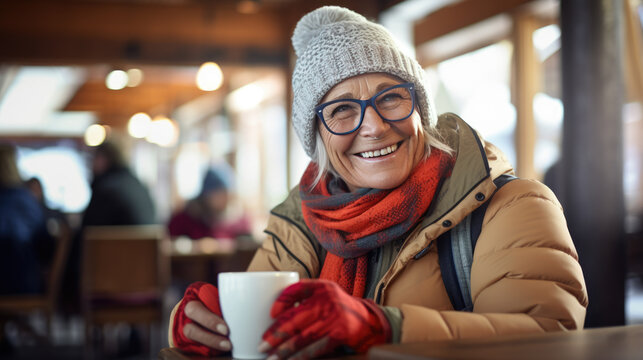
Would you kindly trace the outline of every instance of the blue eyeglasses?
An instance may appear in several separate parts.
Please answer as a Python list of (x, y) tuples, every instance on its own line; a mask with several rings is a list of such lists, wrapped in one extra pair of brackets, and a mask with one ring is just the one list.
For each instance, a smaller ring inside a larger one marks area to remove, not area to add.
[(315, 109), (316, 115), (321, 119), (323, 124), (332, 134), (339, 135), (346, 135), (358, 130), (362, 123), (367, 106), (372, 106), (379, 116), (384, 120), (390, 122), (402, 121), (410, 117), (414, 110), (415, 104), (415, 91), (413, 83), (403, 83), (385, 89), (379, 92), (369, 99), (365, 100), (351, 99), (338, 99), (318, 105)]

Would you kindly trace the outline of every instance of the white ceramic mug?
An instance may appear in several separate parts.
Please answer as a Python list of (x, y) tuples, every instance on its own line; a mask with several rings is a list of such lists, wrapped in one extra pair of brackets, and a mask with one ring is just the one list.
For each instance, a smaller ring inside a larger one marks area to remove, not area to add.
[(230, 331), (229, 337), (232, 344), (232, 354), (234, 359), (261, 359), (266, 357), (266, 353), (260, 353), (257, 349), (262, 340), (262, 336), (265, 331), (272, 324), (273, 320), (270, 315), (270, 310), (275, 300), (285, 288), (299, 280), (298, 272), (276, 272), (227, 272), (218, 274), (218, 286), (220, 302), (222, 313)]

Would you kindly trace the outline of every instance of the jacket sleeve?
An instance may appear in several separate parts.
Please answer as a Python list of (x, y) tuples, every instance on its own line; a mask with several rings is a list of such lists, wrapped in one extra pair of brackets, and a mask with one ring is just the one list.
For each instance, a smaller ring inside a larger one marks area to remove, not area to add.
[(183, 300), (182, 298), (173, 308), (169, 317), (168, 334), (168, 341), (169, 347), (175, 347), (173, 336), (174, 319), (176, 315), (176, 313), (181, 304)]
[(268, 236), (264, 240), (261, 247), (256, 252), (248, 268), (248, 271), (295, 271), (299, 273), (300, 279), (307, 278), (315, 278), (319, 275), (323, 258), (321, 248), (300, 229), (296, 226), (285, 219), (272, 215), (265, 232)]
[(401, 342), (442, 340), (460, 338), (476, 338), (504, 334), (531, 333), (582, 328), (588, 302), (585, 284), (577, 253), (568, 231), (562, 208), (551, 191), (539, 182), (530, 180), (516, 180), (506, 185), (494, 195), (485, 215), (482, 230), (476, 245), (471, 272), (471, 290), (474, 307), (473, 312), (441, 311), (408, 304), (400, 306), (403, 318)]

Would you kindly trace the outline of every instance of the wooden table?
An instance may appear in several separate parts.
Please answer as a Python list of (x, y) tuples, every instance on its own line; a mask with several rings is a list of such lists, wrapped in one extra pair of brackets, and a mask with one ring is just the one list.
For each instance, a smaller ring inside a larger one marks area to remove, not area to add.
[[(526, 335), (505, 336), (483, 339), (459, 340), (402, 344), (390, 344), (373, 347), (367, 355), (327, 358), (325, 359), (378, 360), (414, 360), (425, 359), (448, 360), (457, 359), (486, 360), (521, 359), (602, 360), (643, 360), (643, 325), (600, 328), (576, 331)], [(205, 360), (203, 357), (185, 355), (176, 349), (166, 348), (159, 353), (159, 359), (170, 360)], [(218, 357), (215, 359), (232, 359), (229, 357)]]
[(510, 359), (525, 359), (606, 360), (643, 359), (643, 325), (599, 328), (585, 330), (529, 335), (506, 336), (487, 339), (445, 341), (428, 343), (392, 344), (373, 347), (369, 352), (368, 359), (376, 360), (449, 359), (495, 360)]
[[(162, 360), (205, 360), (209, 359), (224, 360), (231, 360), (234, 359), (230, 356), (223, 356), (212, 358), (208, 358), (200, 356), (188, 355), (182, 353), (175, 348), (164, 348), (158, 353), (158, 358)], [(355, 356), (331, 357), (325, 357), (324, 360), (367, 360), (366, 355), (359, 355)]]

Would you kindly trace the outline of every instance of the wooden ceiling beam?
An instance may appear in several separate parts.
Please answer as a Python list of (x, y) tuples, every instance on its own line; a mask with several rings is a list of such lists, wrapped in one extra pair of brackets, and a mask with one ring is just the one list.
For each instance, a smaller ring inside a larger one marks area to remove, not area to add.
[(76, 95), (65, 107), (62, 111), (87, 111), (108, 112), (132, 114), (139, 111), (152, 111), (160, 105), (166, 104), (170, 109), (178, 104), (182, 104), (199, 96), (207, 93), (200, 90), (193, 84), (161, 84), (143, 85), (131, 88), (126, 88), (119, 90), (108, 90), (103, 82), (86, 82), (80, 88)]
[(418, 46), (452, 32), (466, 27), (500, 14), (514, 10), (517, 7), (534, 0), (496, 0), (492, 1), (464, 0), (444, 7), (436, 11), (417, 21), (414, 26), (414, 40), (415, 46)]
[[(296, 0), (266, 1), (256, 14), (241, 14), (236, 9), (236, 2), (230, 0), (165, 2), (153, 1), (92, 1), (70, 0), (32, 0), (28, 1), (0, 1), (0, 50), (0, 61), (5, 63), (82, 64), (113, 62), (160, 64), (197, 64), (207, 60), (246, 65), (262, 64), (287, 66), (291, 35), (296, 23), (304, 14), (331, 2), (323, 0)], [(377, 18), (381, 12), (403, 1), (400, 0), (357, 1), (353, 0), (336, 0), (332, 4), (350, 8), (370, 18)]]
[(255, 14), (246, 15), (236, 12), (231, 1), (184, 2), (175, 3), (141, 2), (49, 1), (36, 0), (0, 2), (0, 62), (30, 62), (65, 61), (85, 63), (108, 61), (139, 61), (149, 63), (172, 63), (185, 64), (202, 62), (207, 59), (217, 58), (223, 62), (247, 64), (286, 64), (289, 41), (289, 35), (278, 13), (269, 8)]
[(194, 65), (198, 65), (206, 61), (215, 61), (222, 65), (240, 65), (253, 66), (257, 65), (286, 66), (288, 59), (288, 50), (286, 46), (269, 48), (254, 46), (245, 46), (241, 44), (230, 46), (211, 44), (194, 44), (178, 42), (160, 41), (145, 41), (131, 40), (127, 41), (111, 40), (105, 40), (97, 41), (89, 37), (82, 36), (65, 38), (43, 35), (39, 36), (25, 35), (13, 35), (0, 33), (0, 45), (7, 51), (0, 51), (0, 62), (22, 64), (45, 64), (49, 65), (70, 64), (80, 65), (101, 63), (118, 64)]
[(239, 14), (227, 1), (182, 2), (176, 3), (154, 2), (88, 1), (52, 1), (34, 0), (0, 2), (0, 30), (37, 35), (47, 34), (56, 36), (73, 37), (81, 35), (99, 40), (130, 40), (134, 39), (205, 44), (212, 43), (228, 45), (242, 44), (268, 47), (277, 45), (281, 46), (286, 42), (279, 20), (279, 16), (269, 9), (253, 14)]

